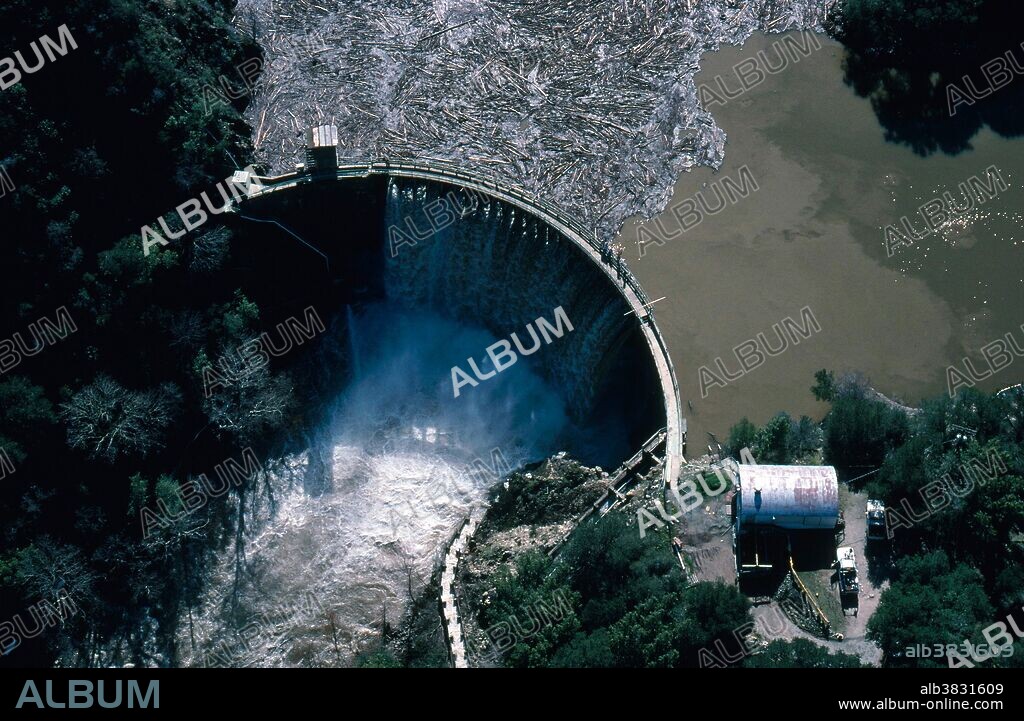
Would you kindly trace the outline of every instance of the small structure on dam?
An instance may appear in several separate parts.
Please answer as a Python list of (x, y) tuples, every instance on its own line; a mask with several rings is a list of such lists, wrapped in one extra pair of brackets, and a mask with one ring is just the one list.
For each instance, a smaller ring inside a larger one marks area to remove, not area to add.
[(296, 167), (299, 172), (308, 171), (313, 172), (318, 171), (333, 170), (338, 167), (337, 147), (338, 143), (338, 130), (336, 125), (320, 125), (308, 129), (306, 133), (306, 141), (305, 164)]

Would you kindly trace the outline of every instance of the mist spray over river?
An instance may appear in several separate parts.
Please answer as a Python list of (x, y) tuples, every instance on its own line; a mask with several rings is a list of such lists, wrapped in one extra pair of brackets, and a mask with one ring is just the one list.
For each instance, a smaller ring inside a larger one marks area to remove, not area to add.
[[(230, 547), (216, 564), (202, 604), (180, 622), (178, 646), (182, 665), (280, 666), (353, 664), (356, 654), (377, 648), (384, 620), (397, 627), (410, 602), (425, 588), (448, 542), (468, 515), (481, 512), (490, 491), (507, 471), (564, 451), (587, 464), (613, 468), (635, 451), (636, 439), (660, 424), (649, 361), (623, 299), (593, 263), (543, 223), (498, 201), (489, 201), (472, 217), (387, 260), (379, 272), (380, 297), (346, 305), (333, 316), (322, 339), (323, 363), (343, 362), (348, 381), (303, 453), (267, 462), (267, 478), (246, 494), (243, 555)], [(464, 385), (453, 395), (452, 367), (470, 372), (469, 357), (484, 376), (494, 369), (485, 349), (514, 332), (530, 348), (530, 328), (540, 316), (554, 324), (554, 307), (563, 307), (573, 327), (476, 386)], [(445, 189), (434, 184), (390, 181), (384, 189), (383, 220), (387, 225), (419, 210)]]
[[(295, 473), (278, 473), (269, 479), (279, 508), (247, 542), (242, 606), (243, 626), (257, 622), (268, 601), (296, 605), (283, 639), (274, 625), (245, 642), (229, 643), (233, 665), (292, 665), (298, 660), (290, 656), (305, 635), (316, 648), (304, 650), (319, 662), (349, 661), (361, 643), (378, 634), (384, 617), (397, 622), (411, 591), (418, 592), (429, 578), (438, 553), (462, 520), (483, 503), (494, 476), (467, 472), (476, 457), (490, 465), (493, 448), (512, 466), (553, 454), (569, 427), (563, 399), (523, 361), (454, 398), (450, 366), (480, 352), (495, 340), (486, 330), (460, 324), (428, 311), (407, 311), (386, 302), (348, 313), (348, 336), (354, 373), (350, 387), (337, 402), (317, 446), (288, 464)], [(211, 639), (233, 638), (222, 625), (227, 603), (208, 609), (201, 623)], [(215, 598), (234, 582), (234, 559), (228, 557), (211, 585)], [(337, 653), (323, 632), (332, 613), (340, 641)], [(326, 465), (326, 477), (300, 484), (319, 460)]]

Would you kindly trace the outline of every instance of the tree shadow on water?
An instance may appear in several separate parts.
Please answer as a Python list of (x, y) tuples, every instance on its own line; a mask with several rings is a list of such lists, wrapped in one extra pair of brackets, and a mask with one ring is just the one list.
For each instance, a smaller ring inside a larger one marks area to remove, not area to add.
[(844, 80), (862, 97), (869, 98), (887, 141), (908, 146), (916, 153), (925, 157), (939, 151), (953, 155), (971, 149), (971, 139), (985, 126), (1001, 136), (1013, 138), (1024, 134), (1024, 44), (1016, 30), (1019, 13), (1015, 3), (986, 0), (844, 0), (842, 16), (829, 32), (845, 45)]

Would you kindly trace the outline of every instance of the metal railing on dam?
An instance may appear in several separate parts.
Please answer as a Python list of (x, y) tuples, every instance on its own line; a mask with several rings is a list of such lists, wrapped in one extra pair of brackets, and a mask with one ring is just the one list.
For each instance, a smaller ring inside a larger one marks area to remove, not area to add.
[(633, 274), (620, 259), (612, 257), (606, 245), (599, 240), (594, 230), (589, 230), (552, 203), (511, 185), (471, 174), (446, 161), (427, 159), (421, 162), (391, 161), (363, 163), (343, 163), (334, 168), (298, 171), (279, 176), (258, 178), (266, 185), (239, 202), (307, 183), (375, 175), (391, 176), (423, 180), (458, 186), (477, 191), (525, 210), (551, 226), (591, 257), (620, 291), (639, 321), (656, 365), (665, 406), (667, 435), (664, 474), (666, 484), (676, 479), (685, 461), (684, 452), (687, 420), (683, 417), (678, 384), (667, 346), (651, 311), (651, 301)]

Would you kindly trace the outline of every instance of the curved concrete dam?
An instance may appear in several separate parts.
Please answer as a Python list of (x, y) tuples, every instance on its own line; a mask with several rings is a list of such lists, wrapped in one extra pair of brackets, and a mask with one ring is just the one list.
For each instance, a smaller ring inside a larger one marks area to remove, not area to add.
[[(375, 172), (361, 169), (279, 178), (234, 208), (239, 252), (254, 255), (235, 262), (241, 267), (275, 267), (283, 304), (315, 305), (325, 322), (314, 360), (304, 371), (321, 378), (322, 420), (302, 451), (268, 462), (267, 490), (247, 494), (244, 553), (226, 551), (217, 564), (201, 608), (179, 624), (182, 665), (344, 665), (378, 644), (383, 618), (393, 625), (427, 585), (448, 543), (467, 515), (482, 508), (505, 472), (563, 451), (587, 465), (615, 469), (661, 428), (673, 429), (665, 462), (679, 466), (682, 442), (674, 378), (641, 289), (566, 221), (504, 190), (398, 173), (393, 167)], [(453, 366), (474, 379), (454, 393)]]
[[(359, 299), (385, 299), (405, 308), (432, 309), (451, 319), (484, 327), (521, 362), (537, 336), (542, 346), (529, 354), (541, 373), (564, 397), (567, 412), (576, 423), (605, 422), (613, 416), (622, 424), (629, 450), (618, 457), (591, 457), (577, 449), (566, 449), (585, 462), (615, 466), (660, 428), (667, 428), (666, 478), (674, 477), (684, 457), (685, 431), (674, 370), (652, 313), (650, 300), (611, 247), (602, 247), (592, 234), (550, 204), (510, 187), (502, 187), (443, 165), (373, 164), (341, 167), (336, 171), (292, 174), (273, 179), (237, 207), (245, 219), (277, 220), (316, 257), (321, 256), (344, 286), (362, 290)], [(495, 370), (484, 346), (475, 351), (475, 370), (464, 356), (452, 355), (461, 395)], [(553, 340), (537, 326), (555, 325), (556, 310), (566, 317), (573, 330)]]

